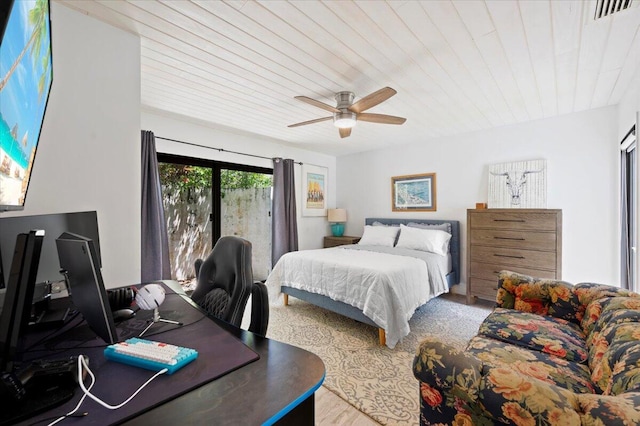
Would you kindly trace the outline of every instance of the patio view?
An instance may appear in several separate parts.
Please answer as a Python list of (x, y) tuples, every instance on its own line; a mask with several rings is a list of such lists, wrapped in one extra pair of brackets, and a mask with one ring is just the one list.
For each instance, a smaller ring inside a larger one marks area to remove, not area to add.
[[(252, 243), (253, 272), (255, 280), (265, 280), (270, 271), (271, 263), (271, 213), (272, 175), (263, 173), (239, 170), (163, 162), (159, 162), (159, 171), (166, 222), (168, 231), (172, 278), (181, 282), (186, 291), (195, 289), (195, 274), (194, 263), (197, 258), (205, 259), (220, 236), (233, 235), (241, 237)], [(214, 190), (215, 181), (219, 182), (219, 192)], [(215, 192), (219, 193), (219, 198), (214, 200)]]

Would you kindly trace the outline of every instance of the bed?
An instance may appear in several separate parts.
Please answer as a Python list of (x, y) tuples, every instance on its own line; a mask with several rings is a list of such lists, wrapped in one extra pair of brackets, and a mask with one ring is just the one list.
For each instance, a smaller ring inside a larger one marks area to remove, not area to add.
[(394, 247), (372, 247), (365, 245), (344, 246), (288, 253), (279, 260), (266, 282), (272, 296), (283, 292), (286, 306), (289, 295), (369, 325), (378, 328), (380, 344), (393, 348), (397, 342), (409, 333), (408, 322), (415, 310), (433, 298), (448, 291), (452, 285), (458, 284), (460, 279), (460, 232), (459, 221), (447, 220), (367, 218), (364, 225), (394, 227), (406, 226), (419, 227), (446, 226), (451, 236), (445, 256)]

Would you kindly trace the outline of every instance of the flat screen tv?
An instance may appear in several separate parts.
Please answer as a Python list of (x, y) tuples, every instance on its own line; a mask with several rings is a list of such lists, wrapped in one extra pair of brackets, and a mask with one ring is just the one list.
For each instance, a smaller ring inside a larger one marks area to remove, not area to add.
[(0, 25), (4, 26), (0, 48), (0, 211), (21, 210), (24, 206), (53, 77), (50, 15), (49, 0), (2, 0), (3, 10), (0, 14), (0, 19), (6, 14), (5, 22), (0, 21)]

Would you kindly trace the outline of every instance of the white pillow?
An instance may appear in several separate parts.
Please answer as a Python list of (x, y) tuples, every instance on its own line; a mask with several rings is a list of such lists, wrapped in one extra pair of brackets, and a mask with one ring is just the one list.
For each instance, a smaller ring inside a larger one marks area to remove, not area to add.
[(364, 231), (363, 235), (358, 244), (363, 245), (372, 245), (393, 247), (395, 242), (396, 236), (399, 230), (399, 227), (365, 225)]
[(401, 224), (400, 233), (396, 247), (431, 252), (444, 256), (447, 254), (449, 242), (451, 234), (441, 230), (425, 229), (410, 227)]

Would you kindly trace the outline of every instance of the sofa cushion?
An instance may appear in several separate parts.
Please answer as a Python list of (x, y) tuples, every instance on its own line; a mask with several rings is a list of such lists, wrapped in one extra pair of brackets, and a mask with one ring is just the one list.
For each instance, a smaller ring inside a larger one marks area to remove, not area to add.
[[(605, 395), (618, 395), (630, 391), (640, 391), (640, 347), (636, 338), (635, 340), (609, 346), (603, 355), (601, 362), (597, 364), (592, 374), (592, 379), (599, 392)], [(640, 333), (640, 327), (636, 327), (635, 334)]]
[(640, 346), (638, 342), (640, 338), (640, 300), (633, 298), (618, 297), (610, 298), (602, 302), (597, 301), (599, 306), (603, 306), (603, 311), (593, 326), (592, 331), (587, 340), (589, 347), (589, 366), (592, 371), (592, 380), (600, 393), (607, 394), (618, 394), (636, 389), (640, 383)]
[(630, 392), (617, 396), (609, 396), (582, 394), (576, 396), (580, 407), (582, 422), (585, 425), (605, 425), (609, 426), (618, 425), (622, 426), (627, 425), (636, 425), (640, 424), (640, 392)]
[(549, 288), (550, 303), (549, 308), (549, 314), (557, 318), (563, 319), (572, 322), (576, 324), (580, 324), (584, 314), (585, 306), (581, 304), (578, 297), (573, 291), (573, 285), (562, 282), (558, 282)]
[(585, 337), (578, 325), (562, 319), (509, 309), (497, 308), (484, 320), (479, 329), (479, 334), (492, 338), (552, 355), (572, 361), (582, 363), (587, 361), (588, 353), (585, 343)]
[(596, 338), (604, 329), (614, 324), (629, 322), (640, 322), (640, 299), (625, 297), (615, 297), (602, 299), (592, 303), (598, 305), (600, 309), (600, 313), (597, 318), (589, 328), (590, 333), (587, 336), (586, 342), (588, 347), (592, 345), (592, 340)]
[(640, 347), (637, 340), (640, 333), (640, 327), (636, 327), (634, 334), (636, 340), (614, 345), (609, 350), (610, 355), (604, 357), (611, 359), (607, 362), (614, 366), (611, 379), (609, 384), (603, 393), (609, 395), (619, 395), (631, 391), (640, 392)]
[(632, 297), (636, 298), (640, 297), (640, 294), (632, 292), (632, 291), (608, 285), (593, 283), (579, 283), (574, 285), (574, 292), (576, 293), (581, 304), (587, 305), (594, 300), (603, 298), (604, 297), (615, 297), (619, 296), (624, 297)]
[(515, 371), (520, 375), (527, 376), (553, 384), (576, 393), (594, 393), (595, 389), (590, 380), (590, 371), (586, 365), (568, 361), (565, 359), (513, 345), (506, 345), (502, 342), (487, 337), (475, 336), (467, 346), (467, 352), (473, 355), (482, 361), (486, 368), (506, 366)]
[(507, 366), (490, 368), (483, 377), (480, 387), (480, 399), (485, 408), (491, 413), (501, 413), (498, 422), (515, 425), (551, 425), (578, 426), (582, 424), (580, 415), (577, 411), (580, 407), (577, 395), (545, 381), (524, 377), (515, 370)]
[(581, 321), (581, 326), (585, 335), (589, 335), (594, 324), (597, 320), (602, 310), (602, 303), (609, 298), (618, 297), (640, 298), (640, 294), (634, 293), (628, 290), (600, 284), (590, 283), (579, 283), (574, 286), (573, 292), (582, 306), (586, 307), (585, 312)]

